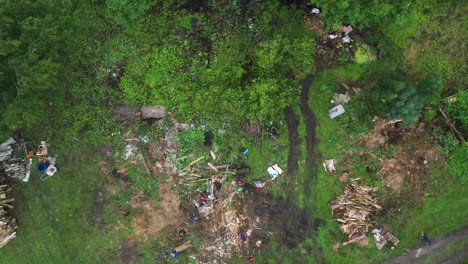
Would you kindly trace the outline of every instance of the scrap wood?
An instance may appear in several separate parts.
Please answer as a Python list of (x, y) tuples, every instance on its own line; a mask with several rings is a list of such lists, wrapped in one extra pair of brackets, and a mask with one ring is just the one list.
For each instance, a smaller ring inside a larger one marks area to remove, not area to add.
[(8, 214), (7, 208), (13, 208), (13, 206), (7, 203), (13, 203), (15, 198), (7, 198), (6, 193), (11, 190), (11, 187), (7, 185), (2, 185), (0, 188), (0, 194), (2, 198), (0, 201), (0, 249), (4, 246), (16, 236), (16, 231), (17, 226), (16, 219), (9, 215)]
[(175, 248), (176, 253), (177, 252), (181, 252), (191, 247), (192, 245), (191, 246), (192, 241), (190, 240), (189, 240), (184, 243)]
[(443, 108), (439, 107), (439, 110), (442, 115), (444, 118), (447, 124), (455, 135), (461, 142), (465, 142), (465, 140), (462, 134), (457, 130), (455, 126), (450, 120), (446, 114), (442, 109)]
[(176, 159), (173, 160), (176, 161), (177, 161), (189, 158), (195, 156), (195, 154), (191, 154), (184, 156), (176, 158)]
[(209, 162), (207, 164), (213, 171), (218, 172), (218, 170), (214, 165)]
[(216, 160), (216, 163), (220, 162), (221, 158), (223, 153), (221, 152), (220, 152)]
[(188, 164), (182, 171), (184, 171), (188, 169), (193, 165), (197, 163), (205, 158), (206, 157), (202, 156), (193, 161)]
[(359, 237), (366, 235), (369, 229), (373, 225), (372, 217), (374, 213), (382, 209), (382, 207), (377, 204), (377, 200), (373, 192), (377, 189), (368, 186), (360, 185), (354, 182), (346, 186), (342, 195), (338, 197), (331, 204), (332, 214), (336, 215), (338, 221), (340, 225), (340, 228), (344, 234), (348, 236), (349, 240), (347, 244), (353, 243), (357, 241)]

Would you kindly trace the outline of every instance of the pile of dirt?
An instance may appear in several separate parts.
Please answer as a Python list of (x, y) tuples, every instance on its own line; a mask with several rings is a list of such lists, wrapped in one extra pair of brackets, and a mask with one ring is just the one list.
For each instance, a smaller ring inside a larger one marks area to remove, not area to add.
[(440, 147), (434, 145), (433, 140), (428, 132), (424, 122), (415, 124), (407, 128), (403, 128), (400, 120), (389, 121), (381, 118), (377, 118), (373, 129), (359, 138), (359, 143), (365, 146), (371, 150), (378, 150), (382, 151), (393, 152), (390, 158), (381, 157), (381, 167), (378, 173), (382, 178), (383, 184), (387, 187), (396, 192), (400, 192), (403, 188), (412, 190), (414, 194), (419, 195), (423, 193), (427, 184), (427, 170), (430, 165), (441, 160)]

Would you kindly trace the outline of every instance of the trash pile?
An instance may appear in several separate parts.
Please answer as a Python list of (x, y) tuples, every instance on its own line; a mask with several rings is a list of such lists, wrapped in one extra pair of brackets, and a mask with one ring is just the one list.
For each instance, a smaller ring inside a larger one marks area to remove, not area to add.
[(336, 214), (338, 223), (340, 221), (340, 229), (347, 235), (349, 240), (342, 245), (346, 245), (365, 240), (367, 241), (367, 234), (372, 226), (375, 222), (372, 219), (373, 214), (382, 209), (382, 207), (378, 205), (374, 192), (377, 188), (364, 185), (360, 185), (356, 183), (351, 183), (346, 186), (343, 194), (335, 199), (332, 203), (332, 213)]
[(7, 185), (0, 185), (0, 248), (1, 248), (14, 238), (16, 237), (16, 232), (17, 224), (16, 219), (8, 214), (7, 209), (14, 208), (11, 204), (14, 200), (14, 198), (7, 198), (6, 195), (12, 188)]
[(9, 177), (13, 178), (17, 178), (25, 182), (29, 180), (31, 168), (32, 160), (31, 158), (19, 158), (18, 154), (22, 149), (26, 149), (26, 144), (14, 144), (17, 142), (11, 138), (1, 144), (0, 145), (0, 178)]

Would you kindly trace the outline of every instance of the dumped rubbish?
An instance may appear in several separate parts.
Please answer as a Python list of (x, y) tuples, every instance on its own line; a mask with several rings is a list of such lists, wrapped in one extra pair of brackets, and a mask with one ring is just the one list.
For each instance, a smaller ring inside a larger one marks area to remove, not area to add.
[(253, 122), (249, 120), (243, 125), (244, 132), (247, 136), (254, 137), (260, 136), (262, 133), (262, 127), (260, 123), (258, 122)]
[(387, 244), (387, 241), (381, 233), (382, 230), (380, 229), (373, 229), (372, 231), (374, 240), (378, 249), (380, 250), (381, 249)]
[(12, 188), (7, 185), (0, 185), (0, 249), (4, 246), (14, 238), (16, 237), (16, 233), (17, 225), (16, 219), (8, 214), (7, 210), (14, 207), (10, 204), (15, 200), (12, 198), (7, 198), (6, 195)]
[(191, 247), (192, 245), (191, 246), (192, 241), (190, 240), (187, 241), (177, 247), (171, 252), (171, 256), (174, 257), (178, 257), (180, 252), (181, 252)]
[(346, 35), (342, 38), (342, 42), (345, 43), (351, 43), (352, 41), (352, 39), (347, 35)]
[(379, 229), (373, 229), (372, 231), (374, 239), (376, 245), (379, 250), (383, 248), (389, 241), (393, 244), (392, 248), (393, 248), (398, 245), (400, 241), (388, 230), (387, 231), (384, 227)]
[(32, 165), (32, 158), (20, 158), (19, 153), (23, 151), (27, 152), (26, 143), (18, 144), (14, 144), (17, 142), (11, 138), (1, 144), (0, 145), (0, 176), (7, 176), (11, 178), (17, 178), (25, 182), (29, 181), (30, 174)]
[(244, 147), (241, 148), (241, 153), (245, 155), (247, 155), (249, 153), (249, 149), (248, 149)]
[(331, 160), (324, 160), (322, 163), (322, 164), (324, 168), (327, 173), (331, 174), (335, 172), (336, 172), (336, 167), (335, 169), (334, 165), (337, 161), (333, 159), (329, 159)]
[(278, 138), (278, 130), (275, 126), (269, 125), (271, 126), (268, 126), (266, 130), (267, 130), (268, 135), (271, 139), (275, 139)]
[(260, 192), (261, 192), (263, 188), (265, 185), (265, 181), (259, 180), (255, 180), (257, 181), (254, 181), (255, 186), (257, 187), (257, 191)]
[(274, 180), (278, 175), (283, 173), (283, 170), (276, 164), (272, 166), (267, 168), (267, 171), (271, 179)]
[(57, 168), (53, 165), (52, 164), (48, 166), (44, 173), (45, 174), (42, 174), (40, 178), (42, 180), (40, 181), (44, 181), (50, 177), (51, 177), (57, 172)]
[(375, 222), (372, 219), (374, 214), (383, 208), (377, 204), (377, 200), (374, 193), (377, 188), (373, 188), (365, 185), (359, 185), (356, 181), (346, 186), (343, 194), (336, 198), (332, 203), (331, 210), (336, 215), (338, 223), (340, 221), (340, 228), (344, 234), (348, 236), (349, 242), (357, 242), (361, 236), (366, 236), (370, 229)]
[(338, 32), (334, 30), (332, 32), (331, 30), (328, 34), (328, 38), (331, 39), (336, 39), (338, 36)]
[(333, 97), (333, 99), (334, 103), (343, 105), (344, 104), (348, 103), (350, 101), (351, 97), (346, 94), (341, 94), (335, 93)]
[(204, 145), (206, 146), (210, 146), (212, 145), (212, 141), (214, 137), (214, 135), (212, 131), (208, 131), (204, 133)]
[(343, 34), (348, 34), (352, 32), (353, 30), (353, 29), (351, 25), (343, 25), (341, 29), (341, 32), (345, 33)]
[(345, 111), (342, 105), (340, 105), (342, 104), (338, 105), (329, 110), (328, 113), (330, 118), (333, 119), (343, 114), (344, 112), (345, 114)]
[(394, 246), (397, 246), (398, 245), (400, 241), (391, 233), (389, 231), (385, 233), (384, 234), (384, 238), (388, 241), (392, 242)]

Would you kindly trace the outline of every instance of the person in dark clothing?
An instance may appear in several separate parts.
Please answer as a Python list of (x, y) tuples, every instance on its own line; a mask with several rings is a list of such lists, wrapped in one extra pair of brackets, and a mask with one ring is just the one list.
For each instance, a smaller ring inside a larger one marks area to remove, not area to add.
[(431, 241), (426, 235), (424, 232), (425, 231), (421, 231), (421, 233), (420, 240), (426, 244), (427, 245), (431, 245)]

